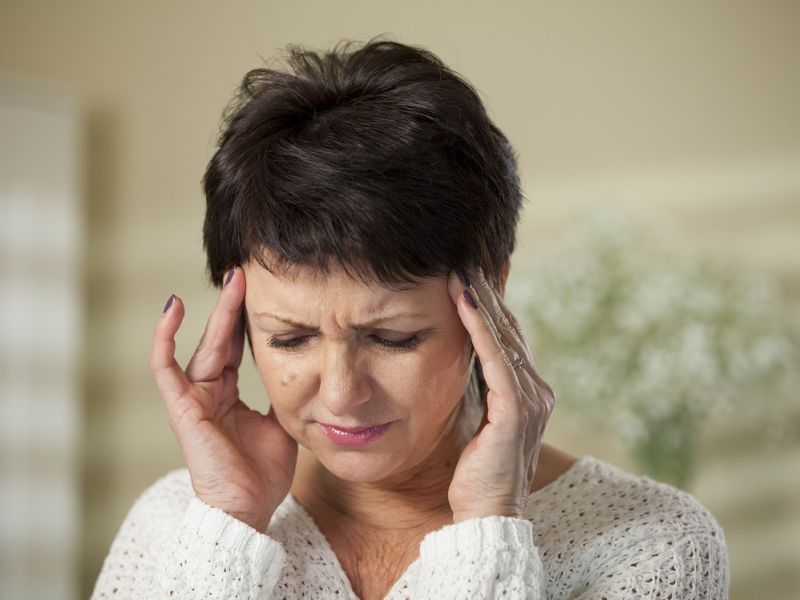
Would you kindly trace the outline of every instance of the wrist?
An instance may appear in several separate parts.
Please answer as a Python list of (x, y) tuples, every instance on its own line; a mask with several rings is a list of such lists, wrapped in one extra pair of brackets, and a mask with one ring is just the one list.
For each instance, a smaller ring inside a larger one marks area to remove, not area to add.
[(260, 533), (265, 535), (269, 524), (270, 519), (265, 516), (260, 517), (256, 517), (231, 513), (227, 513), (232, 517), (244, 523)]

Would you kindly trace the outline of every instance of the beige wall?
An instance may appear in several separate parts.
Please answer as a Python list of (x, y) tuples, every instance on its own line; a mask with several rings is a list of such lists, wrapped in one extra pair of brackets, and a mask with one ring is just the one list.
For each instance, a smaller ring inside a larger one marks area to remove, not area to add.
[[(800, 35), (800, 4), (791, 1), (645, 2), (275, 2), (123, 1), (4, 2), (0, 6), (0, 68), (9, 76), (57, 83), (74, 89), (83, 102), (86, 146), (85, 197), (87, 226), (85, 382), (83, 596), (88, 592), (116, 528), (135, 497), (160, 474), (182, 464), (147, 368), (151, 330), (169, 293), (184, 297), (188, 313), (178, 340), (179, 359), (188, 360), (216, 296), (205, 286), (200, 235), (204, 207), (199, 181), (210, 154), (220, 112), (244, 72), (291, 41), (327, 48), (343, 37), (363, 39), (385, 31), (403, 42), (426, 45), (476, 85), (496, 120), (518, 149), (530, 204), (520, 236), (520, 252), (529, 252), (560, 237), (568, 204), (574, 200), (617, 205), (678, 239), (687, 252), (709, 251), (779, 276), (798, 307), (800, 303), (800, 253), (796, 239), (800, 220)], [(704, 481), (696, 492), (729, 528), (736, 597), (779, 597), (797, 584), (797, 545), (770, 543), (781, 536), (799, 539), (798, 486), (773, 493), (767, 482), (754, 510), (731, 507), (742, 478), (758, 470), (759, 454), (749, 451), (709, 454)], [(624, 464), (625, 459), (608, 439), (586, 440), (570, 433), (555, 415), (549, 440), (575, 453), (590, 452)], [(242, 388), (252, 405), (265, 405), (256, 379), (250, 372)], [(762, 508), (772, 501), (769, 522)], [(758, 539), (757, 555), (747, 539)], [(783, 463), (775, 462), (778, 480)]]

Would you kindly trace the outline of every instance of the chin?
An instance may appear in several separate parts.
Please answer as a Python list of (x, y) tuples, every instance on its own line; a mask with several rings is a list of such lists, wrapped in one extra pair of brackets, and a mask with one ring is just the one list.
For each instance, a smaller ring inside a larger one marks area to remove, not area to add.
[(403, 456), (395, 448), (385, 448), (373, 451), (367, 451), (345, 447), (329, 446), (320, 452), (314, 452), (317, 459), (330, 473), (342, 480), (355, 483), (372, 483), (380, 481), (394, 472), (403, 462)]
[(356, 483), (373, 483), (379, 481), (392, 473), (398, 466), (398, 455), (394, 453), (389, 454), (385, 453), (373, 454), (360, 453), (352, 450), (341, 450), (337, 449), (332, 451), (326, 451), (323, 455), (317, 454), (317, 459), (334, 475), (340, 479)]

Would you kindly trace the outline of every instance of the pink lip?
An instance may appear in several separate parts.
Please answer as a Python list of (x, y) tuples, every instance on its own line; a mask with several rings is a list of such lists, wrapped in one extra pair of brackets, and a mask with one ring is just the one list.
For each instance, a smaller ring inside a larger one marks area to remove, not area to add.
[(331, 427), (344, 432), (355, 434), (370, 429), (381, 427), (387, 423), (382, 424), (378, 424), (366, 426), (356, 427), (346, 427), (334, 424), (321, 423), (319, 424), (325, 427)]
[(354, 445), (363, 445), (372, 442), (388, 430), (393, 421), (382, 425), (368, 427), (356, 428), (344, 428), (320, 423), (322, 429), (328, 439), (337, 444), (349, 446)]

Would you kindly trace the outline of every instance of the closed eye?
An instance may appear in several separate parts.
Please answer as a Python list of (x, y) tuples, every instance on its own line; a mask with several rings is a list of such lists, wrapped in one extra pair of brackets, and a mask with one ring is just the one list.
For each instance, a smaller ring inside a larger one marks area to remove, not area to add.
[[(396, 351), (402, 351), (411, 349), (415, 347), (422, 341), (422, 336), (415, 334), (408, 338), (401, 340), (389, 340), (375, 335), (369, 336), (377, 344), (389, 350)], [(267, 343), (270, 347), (288, 350), (297, 349), (304, 345), (307, 339), (313, 336), (300, 336), (293, 338), (284, 340), (273, 337), (267, 338)]]

